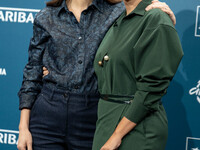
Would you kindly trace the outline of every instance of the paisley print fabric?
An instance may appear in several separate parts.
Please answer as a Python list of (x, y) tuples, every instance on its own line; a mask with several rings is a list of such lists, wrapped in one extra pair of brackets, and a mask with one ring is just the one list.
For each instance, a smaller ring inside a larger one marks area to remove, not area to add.
[[(63, 88), (72, 93), (84, 94), (97, 93), (97, 80), (94, 72), (93, 65), (94, 58), (99, 45), (108, 29), (124, 10), (125, 9), (123, 3), (111, 4), (103, 0), (93, 0), (92, 4), (87, 9), (82, 12), (80, 22), (78, 22), (72, 12), (69, 11), (64, 0), (61, 6), (57, 7), (47, 7), (43, 9), (36, 15), (33, 26), (33, 36), (30, 42), (29, 51), (28, 49), (29, 55), (28, 62), (24, 69), (22, 86), (18, 94), (20, 99), (20, 104), (19, 109), (26, 108), (30, 109), (41, 90), (43, 83), (50, 87), (55, 85), (60, 88)], [(42, 78), (42, 67), (44, 66), (49, 70), (50, 74)]]

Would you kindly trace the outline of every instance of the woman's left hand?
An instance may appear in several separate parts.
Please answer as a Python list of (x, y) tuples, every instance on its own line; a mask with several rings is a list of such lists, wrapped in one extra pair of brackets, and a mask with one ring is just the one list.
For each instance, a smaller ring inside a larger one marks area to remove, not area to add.
[(146, 7), (146, 11), (150, 11), (149, 10), (157, 8), (162, 10), (164, 12), (168, 14), (172, 21), (175, 26), (176, 24), (176, 18), (173, 12), (170, 8), (165, 2), (161, 2), (157, 0), (153, 0), (152, 3), (151, 5), (150, 3), (150, 5)]
[(114, 133), (109, 139), (102, 147), (100, 150), (116, 150), (121, 144), (121, 140), (122, 140), (121, 136), (118, 135)]

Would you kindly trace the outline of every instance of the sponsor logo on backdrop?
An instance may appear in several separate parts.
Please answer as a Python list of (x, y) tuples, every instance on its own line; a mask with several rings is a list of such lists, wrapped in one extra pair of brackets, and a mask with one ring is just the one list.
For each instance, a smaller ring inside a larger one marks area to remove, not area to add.
[(41, 10), (35, 9), (30, 9), (16, 8), (4, 7), (0, 7), (0, 22), (4, 22), (21, 23), (33, 23), (35, 14)]
[(6, 144), (13, 145), (17, 145), (18, 141), (18, 137), (19, 131), (15, 131), (11, 130), (0, 129), (0, 144)]
[(197, 10), (196, 19), (195, 31), (195, 35), (196, 37), (200, 37), (200, 6), (197, 6)]
[(6, 76), (7, 75), (6, 70), (5, 68), (0, 68), (0, 76)]
[(187, 137), (186, 140), (186, 150), (200, 150), (200, 138), (191, 137)]
[(191, 95), (195, 95), (198, 102), (200, 103), (200, 79), (197, 83), (196, 87), (194, 87), (189, 90), (189, 94)]

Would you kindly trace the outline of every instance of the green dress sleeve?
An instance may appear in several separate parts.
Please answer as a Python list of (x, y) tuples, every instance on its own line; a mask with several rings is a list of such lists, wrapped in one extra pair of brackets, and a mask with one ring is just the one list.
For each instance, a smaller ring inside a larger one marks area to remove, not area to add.
[(133, 54), (134, 68), (136, 83), (137, 90), (136, 90), (134, 98), (130, 106), (124, 116), (135, 123), (138, 123), (144, 119), (147, 115), (153, 111), (156, 111), (159, 105), (160, 100), (165, 93), (177, 69), (183, 55), (183, 53), (179, 38), (175, 29), (168, 25), (160, 25), (154, 29), (148, 29), (144, 31), (137, 42), (133, 48)]

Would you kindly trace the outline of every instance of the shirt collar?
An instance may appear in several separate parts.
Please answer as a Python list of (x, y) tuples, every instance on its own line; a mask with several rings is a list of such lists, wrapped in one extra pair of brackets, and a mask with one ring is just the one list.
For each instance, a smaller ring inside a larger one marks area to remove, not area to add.
[(66, 11), (69, 11), (66, 4), (66, 0), (63, 0), (63, 1), (60, 6), (57, 7), (57, 13), (58, 17), (60, 13), (64, 8)]
[(138, 5), (128, 16), (129, 16), (134, 14), (143, 16), (145, 13), (146, 12), (145, 8), (150, 4), (151, 4), (151, 1), (153, 0), (142, 0)]
[[(101, 12), (103, 12), (103, 0), (93, 0), (92, 4), (89, 6), (94, 6), (95, 7)], [(69, 11), (67, 7), (66, 2), (65, 0), (63, 0), (63, 1), (59, 7), (57, 7), (57, 13), (58, 17), (60, 13), (64, 8), (66, 11)]]
[(100, 12), (103, 12), (103, 0), (93, 0), (92, 4), (91, 5), (91, 6), (95, 6)]

